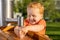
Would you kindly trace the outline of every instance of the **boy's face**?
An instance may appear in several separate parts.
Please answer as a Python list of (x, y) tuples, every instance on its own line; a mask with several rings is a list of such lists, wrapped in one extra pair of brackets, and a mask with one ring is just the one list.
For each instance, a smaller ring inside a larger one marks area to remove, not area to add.
[(42, 19), (43, 15), (41, 13), (40, 15), (40, 11), (39, 8), (27, 8), (27, 17), (30, 23), (33, 24), (37, 23), (38, 21)]

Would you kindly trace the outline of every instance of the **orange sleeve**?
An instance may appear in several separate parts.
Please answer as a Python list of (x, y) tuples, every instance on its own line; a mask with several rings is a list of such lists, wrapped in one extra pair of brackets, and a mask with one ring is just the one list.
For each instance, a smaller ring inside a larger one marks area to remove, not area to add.
[(41, 20), (38, 24), (40, 25), (44, 25), (42, 26), (45, 28), (35, 34), (40, 35), (45, 35), (46, 29), (46, 21), (45, 20)]
[(28, 24), (28, 22), (25, 18), (24, 22), (24, 26), (27, 26)]
[(45, 29), (46, 25), (46, 21), (45, 20), (41, 20), (38, 24), (45, 26), (44, 27)]

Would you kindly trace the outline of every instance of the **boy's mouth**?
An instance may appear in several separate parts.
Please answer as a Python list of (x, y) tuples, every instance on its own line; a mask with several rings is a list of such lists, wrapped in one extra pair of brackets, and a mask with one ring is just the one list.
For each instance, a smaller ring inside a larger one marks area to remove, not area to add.
[(36, 22), (36, 20), (30, 20), (30, 23), (35, 24)]
[(36, 20), (32, 19), (34, 20), (29, 20), (32, 22), (36, 22)]

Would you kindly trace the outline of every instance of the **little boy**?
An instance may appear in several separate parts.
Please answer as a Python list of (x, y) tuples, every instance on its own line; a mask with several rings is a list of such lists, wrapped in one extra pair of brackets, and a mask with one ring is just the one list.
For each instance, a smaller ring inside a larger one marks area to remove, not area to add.
[[(44, 15), (44, 8), (42, 4), (36, 2), (31, 3), (27, 6), (27, 18), (24, 20), (24, 25), (23, 28), (21, 28), (17, 26), (14, 30), (15, 34), (21, 38), (23, 38), (26, 35), (30, 36), (30, 37), (32, 36), (35, 37), (35, 35), (37, 35), (39, 36), (38, 39), (34, 39), (34, 40), (40, 40), (41, 39), (42, 40), (44, 39), (44, 40), (48, 40), (48, 37), (47, 36), (45, 36), (45, 31), (46, 31), (46, 23), (45, 20), (43, 19), (43, 15)], [(41, 39), (41, 37), (43, 38)], [(39, 38), (40, 37), (40, 39)], [(19, 31), (18, 31), (19, 30)], [(24, 34), (25, 34), (25, 35)], [(20, 36), (19, 35), (20, 35)], [(37, 38), (37, 37), (36, 37)], [(46, 39), (45, 39), (46, 38)]]

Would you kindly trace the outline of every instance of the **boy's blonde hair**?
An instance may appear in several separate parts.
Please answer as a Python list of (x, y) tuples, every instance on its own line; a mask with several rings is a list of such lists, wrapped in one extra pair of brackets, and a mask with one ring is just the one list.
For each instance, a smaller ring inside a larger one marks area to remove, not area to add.
[(44, 7), (41, 3), (34, 2), (30, 3), (27, 7), (28, 8), (39, 8), (40, 10), (40, 14), (43, 14), (44, 12)]

